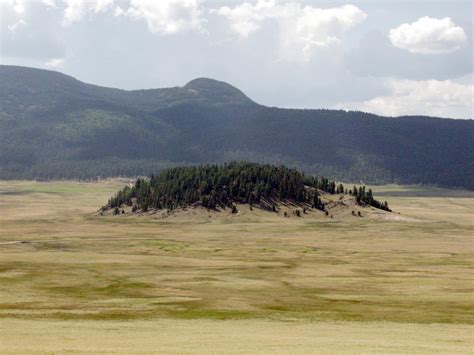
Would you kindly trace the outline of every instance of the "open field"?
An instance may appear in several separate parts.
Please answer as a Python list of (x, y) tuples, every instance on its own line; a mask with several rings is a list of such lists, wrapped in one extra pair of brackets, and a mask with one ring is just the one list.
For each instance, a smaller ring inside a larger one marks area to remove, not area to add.
[(390, 220), (354, 217), (340, 218), (286, 218), (267, 212), (242, 210), (238, 217), (224, 213), (211, 215), (204, 211), (176, 215), (166, 219), (138, 216), (98, 216), (93, 213), (126, 181), (113, 180), (97, 183), (0, 181), (0, 352), (49, 351), (98, 352), (111, 351), (226, 352), (273, 351), (306, 353), (319, 350), (325, 352), (374, 352), (471, 353), (474, 345), (474, 255), (473, 230), (474, 192), (390, 185), (373, 188), (376, 198), (387, 199), (391, 208), (404, 218)]

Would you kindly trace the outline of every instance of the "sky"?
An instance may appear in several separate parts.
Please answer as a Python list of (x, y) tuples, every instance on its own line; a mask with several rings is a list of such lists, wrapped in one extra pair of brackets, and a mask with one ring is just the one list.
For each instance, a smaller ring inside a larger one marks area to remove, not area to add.
[(139, 89), (181, 86), (198, 77), (208, 77), (227, 82), (237, 87), (258, 103), (270, 106), (301, 108), (323, 108), (367, 111), (386, 116), (413, 115), (427, 115), (454, 118), (473, 118), (474, 95), (473, 52), (473, 6), (471, 1), (383, 1), (313, 1), (241, 0), (235, 1), (189, 0), (0, 0), (0, 64), (21, 65), (60, 71), (88, 83), (125, 89)]

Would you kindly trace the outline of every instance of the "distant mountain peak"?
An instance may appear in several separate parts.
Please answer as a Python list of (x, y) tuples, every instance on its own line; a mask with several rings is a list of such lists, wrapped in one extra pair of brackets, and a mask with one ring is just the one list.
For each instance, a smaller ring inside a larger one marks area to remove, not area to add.
[(237, 90), (236, 88), (235, 88), (231, 85), (223, 81), (220, 81), (215, 79), (204, 77), (200, 77), (192, 80), (187, 83), (184, 87), (189, 88), (210, 87), (220, 87), (224, 86), (231, 87)]
[(245, 95), (242, 91), (231, 85), (225, 82), (203, 77), (192, 80), (182, 87), (194, 95), (199, 96), (217, 103), (252, 103), (253, 101)]

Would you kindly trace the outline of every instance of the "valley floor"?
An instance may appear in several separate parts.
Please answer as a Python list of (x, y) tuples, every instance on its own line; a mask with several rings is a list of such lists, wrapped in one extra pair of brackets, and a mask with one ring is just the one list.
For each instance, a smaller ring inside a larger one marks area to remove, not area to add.
[(434, 325), (381, 322), (287, 322), (264, 320), (230, 320), (220, 321), (201, 319), (179, 320), (165, 318), (152, 321), (99, 321), (15, 320), (1, 321), (0, 328), (3, 340), (0, 346), (1, 353), (81, 353), (107, 352), (122, 353), (196, 353), (200, 354), (219, 353), (283, 353), (300, 354), (323, 353), (377, 353), (472, 354), (472, 328), (460, 325), (432, 324)]
[(0, 181), (0, 352), (181, 352), (272, 352), (295, 353), (324, 352), (471, 353), (474, 345), (473, 216), (474, 192), (390, 185), (374, 187), (375, 197), (387, 200), (400, 218), (381, 219), (346, 216), (332, 219), (323, 217), (285, 218), (270, 212), (241, 210), (238, 216), (200, 211), (179, 214), (165, 219), (141, 216), (98, 216), (94, 213), (114, 192), (129, 181), (113, 180), (97, 183)]

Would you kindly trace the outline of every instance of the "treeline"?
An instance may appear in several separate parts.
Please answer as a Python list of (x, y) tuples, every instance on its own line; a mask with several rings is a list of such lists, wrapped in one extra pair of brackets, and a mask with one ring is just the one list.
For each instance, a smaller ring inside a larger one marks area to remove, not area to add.
[(307, 176), (296, 170), (281, 166), (243, 162), (234, 162), (222, 165), (211, 165), (180, 167), (165, 170), (156, 176), (152, 176), (148, 179), (138, 178), (133, 186), (127, 186), (110, 199), (105, 208), (118, 208), (124, 205), (133, 206), (133, 211), (146, 211), (150, 209), (165, 209), (172, 210), (177, 208), (198, 205), (211, 209), (228, 207), (234, 209), (236, 203), (248, 204), (275, 211), (277, 203), (284, 201), (309, 204), (313, 208), (325, 211), (325, 206), (320, 197), (320, 191), (331, 194), (355, 193), (357, 202), (362, 205), (369, 205), (390, 211), (386, 202), (382, 203), (374, 199), (371, 190), (365, 191), (365, 187), (357, 188), (348, 191), (343, 185), (324, 177)]

